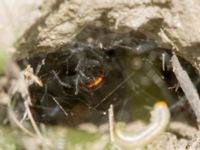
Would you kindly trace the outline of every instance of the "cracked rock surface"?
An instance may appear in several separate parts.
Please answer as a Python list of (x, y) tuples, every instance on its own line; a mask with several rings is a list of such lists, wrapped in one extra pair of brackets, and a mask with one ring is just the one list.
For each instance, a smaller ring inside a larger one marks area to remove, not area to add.
[(199, 48), (200, 36), (200, 22), (198, 17), (200, 9), (200, 1), (196, 0), (191, 1), (187, 0), (182, 1), (176, 0), (137, 0), (131, 1), (113, 0), (115, 1), (107, 0), (97, 1), (89, 0), (86, 2), (79, 0), (64, 1), (58, 0), (59, 1), (51, 0), (49, 5), (41, 7), (41, 10), (43, 14), (41, 18), (37, 20), (35, 24), (27, 31), (18, 44), (18, 52), (17, 59), (24, 57), (28, 55), (34, 55), (38, 53), (44, 52), (46, 53), (58, 50), (61, 47), (72, 40), (80, 31), (83, 28), (89, 24), (102, 25), (106, 26), (116, 31), (133, 30), (139, 31), (145, 34), (148, 38), (153, 39), (162, 47), (169, 48), (173, 47), (175, 45), (177, 53), (185, 58), (200, 72), (200, 52)]

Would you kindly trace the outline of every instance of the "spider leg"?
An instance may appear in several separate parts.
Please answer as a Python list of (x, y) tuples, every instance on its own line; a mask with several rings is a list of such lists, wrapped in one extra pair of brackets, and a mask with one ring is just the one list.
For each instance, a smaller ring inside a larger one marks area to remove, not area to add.
[(76, 96), (79, 92), (79, 85), (80, 75), (76, 75), (78, 76), (75, 78), (75, 94)]
[(52, 72), (56, 80), (63, 86), (68, 88), (72, 88), (70, 87), (72, 86), (62, 81), (59, 77), (57, 73), (53, 70)]
[(46, 94), (47, 95), (48, 88), (46, 83), (44, 86), (44, 92), (40, 101), (41, 102), (43, 102), (45, 99)]
[(54, 96), (51, 96), (53, 101), (58, 105), (56, 107), (54, 111), (53, 109), (54, 114), (56, 112), (57, 114), (58, 110), (61, 110), (67, 118), (68, 116), (68, 114), (65, 110), (60, 104)]

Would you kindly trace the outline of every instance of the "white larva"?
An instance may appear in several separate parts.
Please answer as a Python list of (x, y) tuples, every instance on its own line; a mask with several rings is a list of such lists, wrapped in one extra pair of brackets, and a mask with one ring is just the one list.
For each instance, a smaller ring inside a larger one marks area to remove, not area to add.
[(118, 124), (114, 127), (114, 136), (116, 144), (120, 146), (130, 148), (139, 147), (143, 147), (147, 145), (149, 143), (156, 137), (165, 130), (170, 120), (170, 112), (168, 107), (166, 103), (162, 101), (155, 103), (153, 110), (151, 112), (151, 121), (143, 131), (138, 134), (136, 134), (130, 135), (130, 133), (126, 133), (123, 128), (122, 125)]

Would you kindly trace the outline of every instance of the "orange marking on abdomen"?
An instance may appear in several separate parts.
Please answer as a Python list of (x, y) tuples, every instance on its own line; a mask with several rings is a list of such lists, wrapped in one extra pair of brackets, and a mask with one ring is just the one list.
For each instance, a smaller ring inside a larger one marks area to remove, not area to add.
[(101, 76), (99, 77), (93, 82), (87, 85), (88, 88), (93, 88), (97, 86), (103, 81), (103, 77)]

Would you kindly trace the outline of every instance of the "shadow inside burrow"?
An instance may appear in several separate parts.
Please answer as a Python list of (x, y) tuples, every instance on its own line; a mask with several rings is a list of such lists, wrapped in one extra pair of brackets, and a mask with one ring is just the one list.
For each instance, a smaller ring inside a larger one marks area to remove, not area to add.
[[(157, 42), (147, 38), (144, 34), (136, 31), (118, 32), (112, 31), (104, 27), (88, 26), (82, 30), (70, 44), (67, 44), (54, 53), (44, 54), (21, 60), (18, 62), (22, 69), (25, 69), (27, 65), (31, 65), (35, 73), (43, 83), (43, 87), (39, 87), (37, 84), (33, 83), (29, 88), (33, 105), (32, 104), (31, 109), (37, 122), (42, 122), (47, 124), (76, 126), (81, 123), (90, 122), (99, 124), (107, 122), (107, 110), (110, 104), (114, 104), (115, 112), (115, 116), (118, 121), (131, 121), (139, 119), (148, 120), (150, 108), (156, 101), (163, 100), (167, 101), (171, 109), (173, 120), (183, 120), (193, 124), (195, 119), (193, 115), (181, 88), (177, 86), (177, 81), (172, 71), (172, 67), (170, 62), (171, 54), (170, 50), (159, 47)], [(198, 76), (192, 66), (182, 58), (179, 58), (184, 68), (188, 71), (191, 78), (198, 88), (199, 85)]]

